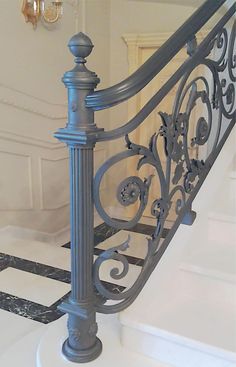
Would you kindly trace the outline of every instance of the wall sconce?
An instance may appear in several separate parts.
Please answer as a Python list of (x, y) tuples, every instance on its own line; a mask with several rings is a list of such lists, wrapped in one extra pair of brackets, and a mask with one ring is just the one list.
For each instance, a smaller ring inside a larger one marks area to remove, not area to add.
[(34, 28), (36, 28), (38, 20), (41, 18), (46, 22), (49, 23), (54, 23), (58, 21), (62, 15), (63, 9), (62, 5), (62, 1), (58, 0), (53, 1), (48, 5), (45, 4), (45, 0), (23, 0), (22, 9), (22, 13), (24, 14), (26, 22), (30, 22), (32, 23)]

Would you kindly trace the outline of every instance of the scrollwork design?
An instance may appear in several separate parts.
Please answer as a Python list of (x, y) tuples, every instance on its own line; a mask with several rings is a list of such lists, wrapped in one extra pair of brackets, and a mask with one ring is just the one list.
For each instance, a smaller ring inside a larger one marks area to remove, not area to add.
[[(94, 284), (99, 294), (106, 300), (113, 300), (118, 301), (116, 305), (97, 304), (97, 311), (105, 313), (111, 313), (119, 311), (127, 307), (138, 295), (160, 258), (163, 246), (161, 239), (164, 226), (171, 209), (174, 208), (177, 218), (183, 216), (193, 199), (198, 184), (209, 170), (215, 156), (222, 132), (222, 118), (235, 122), (235, 78), (233, 71), (236, 67), (235, 45), (236, 27), (234, 23), (230, 36), (224, 26), (208, 46), (205, 53), (201, 53), (197, 63), (189, 64), (179, 84), (171, 113), (159, 112), (161, 120), (161, 126), (156, 133), (152, 136), (148, 147), (132, 142), (127, 134), (125, 137), (127, 150), (117, 154), (104, 163), (97, 172), (94, 183), (94, 195), (96, 209), (105, 222), (116, 228), (123, 229), (129, 229), (138, 223), (148, 204), (150, 187), (152, 187), (152, 175), (142, 180), (139, 175), (127, 177), (117, 187), (117, 200), (124, 208), (137, 203), (137, 211), (133, 218), (127, 221), (111, 218), (103, 209), (100, 198), (100, 187), (103, 176), (112, 166), (130, 157), (138, 156), (137, 171), (145, 165), (152, 166), (160, 187), (160, 195), (150, 205), (150, 213), (156, 221), (156, 226), (153, 234), (147, 240), (146, 246), (147, 250), (142, 269), (134, 284), (129, 288), (118, 294), (109, 291), (101, 281), (99, 275), (100, 269), (104, 262), (110, 260), (117, 260), (123, 267), (121, 271), (116, 267), (111, 270), (110, 275), (113, 279), (120, 279), (128, 275), (129, 267), (127, 259), (120, 251), (125, 251), (129, 245), (130, 237), (122, 244), (107, 250), (98, 257), (94, 264)], [(191, 148), (201, 147), (209, 143), (210, 141), (208, 152), (204, 159), (192, 158), (189, 152)], [(188, 46), (188, 55), (195, 58), (199, 50), (194, 37)], [(164, 153), (166, 161), (165, 168), (160, 158), (160, 152), (158, 146), (160, 140), (164, 140)], [(195, 72), (198, 67), (204, 68), (205, 74), (198, 77)], [(195, 110), (195, 125), (191, 127), (192, 121), (191, 116)], [(210, 75), (212, 80), (208, 81)], [(202, 108), (197, 108), (200, 104)]]

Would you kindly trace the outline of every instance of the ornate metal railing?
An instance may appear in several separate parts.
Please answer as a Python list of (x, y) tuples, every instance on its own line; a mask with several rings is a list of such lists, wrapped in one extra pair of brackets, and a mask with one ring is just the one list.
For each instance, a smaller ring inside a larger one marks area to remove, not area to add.
[[(97, 336), (96, 312), (113, 313), (123, 310), (135, 300), (169, 244), (180, 223), (192, 223), (196, 214), (191, 210), (192, 202), (200, 188), (232, 129), (236, 119), (235, 104), (236, 58), (235, 47), (236, 25), (233, 19), (236, 9), (235, 3), (225, 14), (198, 46), (195, 35), (226, 0), (207, 0), (191, 17), (143, 66), (127, 79), (114, 87), (94, 92), (99, 80), (96, 74), (85, 67), (86, 58), (91, 53), (93, 45), (86, 35), (79, 33), (70, 40), (69, 47), (75, 58), (76, 67), (65, 74), (63, 80), (68, 90), (68, 125), (63, 129), (59, 129), (55, 136), (68, 145), (70, 154), (71, 229), (71, 295), (68, 301), (61, 305), (60, 309), (69, 314), (68, 324), (69, 336), (63, 346), (63, 352), (68, 359), (75, 362), (87, 362), (94, 359), (101, 353), (102, 345)], [(131, 229), (141, 218), (149, 203), (149, 195), (152, 184), (152, 176), (142, 180), (138, 172), (144, 165), (151, 165), (159, 182), (160, 194), (151, 204), (150, 213), (156, 222), (156, 227), (144, 246), (147, 250), (141, 271), (133, 285), (119, 293), (110, 291), (100, 279), (100, 270), (105, 261), (112, 259), (122, 263), (122, 271), (112, 268), (110, 274), (112, 279), (122, 279), (129, 271), (129, 264), (123, 252), (129, 245), (130, 237), (123, 243), (101, 253), (94, 262), (94, 246), (94, 203), (99, 214), (106, 223), (117, 229)], [(121, 127), (110, 131), (98, 128), (94, 122), (94, 111), (111, 107), (130, 98), (144, 88), (182, 48), (186, 43), (188, 57), (166, 82), (133, 118)], [(126, 221), (109, 216), (102, 204), (100, 196), (100, 186), (105, 173), (119, 162), (135, 156), (138, 158), (137, 173), (122, 180), (117, 189), (117, 202), (125, 207), (137, 203), (137, 210), (132, 219)], [(151, 137), (149, 147), (132, 142), (128, 134), (138, 128), (177, 83), (177, 92), (174, 99), (172, 113), (160, 112), (161, 126), (155, 134)], [(125, 137), (126, 149), (108, 159), (98, 170), (94, 178), (93, 171), (94, 147), (97, 142)], [(208, 152), (203, 159), (190, 158), (189, 145), (193, 147), (208, 146)], [(176, 216), (175, 220), (165, 239), (161, 241), (166, 219), (174, 206)], [(195, 109), (199, 113), (194, 130), (190, 128), (191, 117)], [(165, 165), (161, 159), (159, 141), (164, 140)], [(204, 70), (201, 75), (194, 73), (201, 66)], [(113, 300), (112, 304), (108, 304), (108, 300)], [(194, 135), (189, 136), (192, 130)], [(202, 108), (196, 109), (201, 104)]]

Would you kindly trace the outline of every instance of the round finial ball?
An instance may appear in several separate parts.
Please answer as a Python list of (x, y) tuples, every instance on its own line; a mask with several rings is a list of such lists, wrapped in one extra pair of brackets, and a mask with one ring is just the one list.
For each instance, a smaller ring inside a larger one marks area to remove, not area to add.
[(86, 58), (91, 52), (93, 47), (94, 47), (91, 40), (88, 36), (81, 32), (72, 37), (69, 42), (68, 46), (72, 54), (76, 57)]

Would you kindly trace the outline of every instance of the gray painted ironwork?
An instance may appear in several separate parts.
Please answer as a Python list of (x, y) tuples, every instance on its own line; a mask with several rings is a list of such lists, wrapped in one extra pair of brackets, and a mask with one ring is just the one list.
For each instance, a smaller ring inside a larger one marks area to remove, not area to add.
[(88, 70), (85, 66), (85, 58), (91, 53), (93, 45), (90, 40), (86, 35), (80, 33), (70, 39), (69, 46), (72, 53), (76, 58), (75, 60), (76, 64), (75, 68), (64, 75), (63, 81), (68, 89), (69, 109), (68, 122), (66, 128), (60, 130), (54, 135), (60, 140), (64, 142), (68, 145), (70, 153), (70, 173), (71, 217), (71, 284), (72, 288), (71, 295), (68, 301), (61, 304), (59, 309), (69, 314), (68, 324), (69, 336), (63, 346), (63, 352), (70, 361), (77, 362), (87, 362), (98, 357), (102, 349), (101, 341), (96, 337), (97, 327), (94, 300), (93, 282), (92, 277), (94, 238), (94, 226), (92, 193), (93, 177), (93, 150), (97, 131), (99, 130), (94, 123), (94, 112), (84, 107), (84, 101), (87, 94), (93, 90), (97, 85), (99, 80), (96, 74)]
[[(63, 347), (63, 352), (68, 359), (75, 362), (89, 362), (101, 353), (101, 343), (97, 337), (96, 312), (113, 313), (123, 310), (131, 304), (139, 294), (170, 242), (180, 224), (192, 224), (197, 214), (192, 209), (192, 203), (195, 197), (222, 148), (236, 121), (235, 98), (236, 64), (235, 45), (236, 29), (235, 20), (229, 33), (226, 27), (236, 11), (236, 3), (231, 7), (202, 42), (199, 46), (194, 35), (225, 1), (221, 0), (208, 0), (147, 63), (129, 78), (117, 85), (102, 91), (94, 92), (99, 80), (97, 76), (85, 67), (86, 58), (91, 52), (93, 46), (90, 39), (82, 33), (76, 35), (69, 41), (69, 48), (75, 57), (76, 67), (64, 75), (63, 81), (68, 89), (68, 125), (54, 135), (68, 145), (70, 153), (71, 231), (71, 251), (72, 291), (70, 299), (61, 305), (60, 309), (69, 314), (68, 326), (69, 336)], [(142, 265), (142, 269), (133, 285), (119, 293), (110, 291), (100, 279), (100, 270), (105, 262), (112, 259), (121, 263), (122, 268), (121, 272), (116, 267), (110, 270), (110, 277), (116, 280), (125, 277), (129, 271), (129, 263), (123, 253), (129, 245), (130, 235), (126, 241), (103, 252), (93, 261), (93, 205), (106, 223), (116, 229), (130, 229), (138, 223), (149, 201), (149, 192), (152, 185), (153, 176), (143, 179), (138, 176), (138, 171), (145, 165), (151, 165), (159, 182), (160, 194), (151, 204), (151, 214), (156, 220), (156, 227), (146, 243), (147, 253)], [(182, 47), (186, 42), (188, 58), (132, 120), (117, 129), (109, 131), (99, 130), (94, 122), (94, 111), (112, 106), (131, 97), (143, 88), (166, 64)], [(122, 179), (117, 188), (117, 204), (127, 207), (136, 203), (138, 208), (134, 217), (127, 221), (110, 217), (104, 208), (100, 196), (100, 187), (104, 176), (108, 170), (129, 157), (138, 157), (137, 174)], [(175, 96), (171, 113), (159, 112), (161, 127), (150, 139), (149, 147), (132, 142), (128, 134), (141, 125), (144, 121), (179, 81), (178, 88)], [(93, 149), (96, 142), (115, 139), (124, 136), (127, 149), (111, 157), (101, 166), (93, 178)], [(211, 148), (204, 160), (189, 157), (189, 147), (203, 146), (211, 143)], [(164, 240), (161, 240), (166, 220), (174, 204), (175, 206), (176, 220)], [(202, 104), (205, 112), (198, 117), (194, 134), (190, 136), (190, 126), (192, 114), (197, 104)], [(164, 141), (165, 166), (161, 161), (158, 142)], [(200, 65), (208, 71), (205, 75), (195, 76), (194, 72)], [(111, 299), (116, 302), (108, 304)]]
[(93, 108), (94, 110), (98, 110), (110, 107), (128, 99), (132, 97), (142, 89), (155, 77), (189, 40), (191, 40), (202, 27), (212, 16), (227, 0), (207, 0), (167, 41), (136, 71), (129, 77), (120, 83), (112, 87), (93, 93), (86, 98), (87, 106)]

